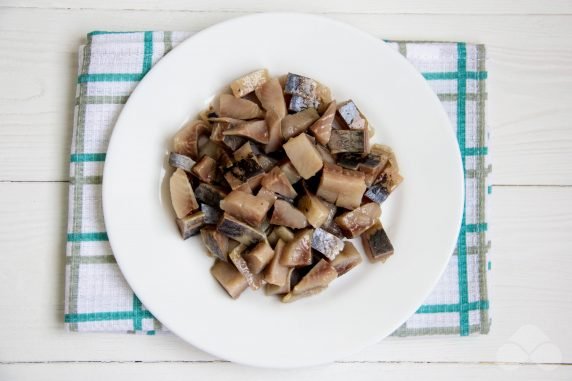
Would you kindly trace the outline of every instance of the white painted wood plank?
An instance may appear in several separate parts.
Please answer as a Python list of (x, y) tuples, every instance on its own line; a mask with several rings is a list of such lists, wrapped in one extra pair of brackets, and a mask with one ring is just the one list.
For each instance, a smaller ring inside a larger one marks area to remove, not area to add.
[(548, 2), (544, 2), (533, 0), (523, 0), (516, 2), (509, 0), (482, 0), (477, 2), (468, 0), (457, 1), (453, 0), (434, 0), (430, 1), (416, 0), (393, 1), (361, 0), (348, 1), (344, 0), (316, 0), (312, 1), (298, 0), (267, 1), (261, 0), (243, 0), (239, 2), (231, 0), (195, 0), (191, 2), (183, 0), (169, 0), (158, 2), (151, 0), (86, 0), (82, 1), (66, 0), (4, 0), (2, 5), (16, 7), (51, 8), (96, 9), (126, 9), (204, 11), (277, 11), (337, 13), (342, 12), (353, 13), (418, 14), (557, 14), (572, 13), (572, 2), (568, 0), (552, 0)]
[(572, 367), (559, 365), (549, 367), (534, 365), (507, 368), (492, 364), (432, 364), (404, 363), (400, 364), (366, 363), (342, 363), (307, 369), (287, 371), (249, 368), (228, 363), (208, 363), (204, 364), (190, 363), (77, 363), (67, 364), (56, 363), (52, 364), (28, 364), (0, 365), (0, 376), (7, 380), (34, 381), (41, 380), (46, 381), (83, 380), (81, 381), (120, 380), (154, 381), (159, 379), (164, 381), (185, 379), (210, 380), (231, 380), (268, 381), (294, 380), (301, 381), (328, 380), (336, 381), (359, 380), (434, 380), (445, 381), (472, 380), (479, 381), (485, 379), (492, 381), (497, 380), (507, 381), (516, 380), (520, 381), (533, 380), (569, 380), (572, 375)]
[[(521, 362), (532, 361), (548, 363), (572, 362), (572, 331), (568, 328), (572, 317), (572, 264), (570, 232), (572, 228), (572, 187), (495, 187), (491, 226), (495, 253), (492, 262), (494, 277), (491, 282), (493, 318), (491, 335), (478, 337), (390, 338), (348, 359), (357, 361), (474, 362)], [(67, 333), (63, 332), (63, 285), (67, 187), (66, 183), (0, 183), (0, 285), (0, 362), (27, 361), (139, 361), (214, 360), (210, 356), (191, 347), (172, 335), (149, 336), (118, 334), (87, 334)], [(538, 344), (538, 335), (549, 344), (548, 351), (534, 352), (531, 357), (510, 345), (512, 335), (525, 326), (524, 341), (517, 337), (517, 344), (526, 348), (528, 341)]]
[[(494, 156), (495, 184), (572, 184), (572, 107), (572, 94), (569, 90), (572, 82), (572, 16), (479, 16), (359, 15), (335, 14), (335, 18), (361, 28), (377, 36), (392, 39), (463, 40), (486, 42), (489, 48), (490, 92), (490, 108), (488, 116), (494, 138), (492, 148)], [(0, 14), (0, 142), (1, 159), (0, 180), (63, 180), (67, 178), (69, 149), (75, 86), (77, 48), (86, 32), (96, 29), (121, 30), (163, 29), (195, 31), (238, 14), (221, 12), (106, 11), (19, 9), (3, 9)]]

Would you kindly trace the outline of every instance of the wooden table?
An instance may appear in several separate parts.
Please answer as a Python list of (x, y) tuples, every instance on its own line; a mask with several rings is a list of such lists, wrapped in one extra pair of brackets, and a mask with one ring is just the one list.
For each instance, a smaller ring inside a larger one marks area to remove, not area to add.
[[(265, 1), (261, 0), (167, 0), (159, 2), (148, 0), (0, 0), (0, 380), (82, 380), (225, 379), (336, 380), (393, 378), (400, 379), (572, 379), (572, 185), (572, 1), (494, 0), (469, 1), (449, 0), (406, 0), (393, 2), (376, 0)], [(224, 362), (189, 346), (170, 334), (152, 337), (116, 334), (72, 334), (63, 332), (64, 253), (67, 209), (68, 170), (78, 46), (90, 30), (180, 30), (197, 31), (216, 22), (252, 12), (285, 10), (315, 12), (352, 24), (386, 39), (458, 40), (488, 44), (489, 94), (488, 122), (491, 128), (494, 163), (493, 211), (490, 225), (494, 251), (490, 284), (493, 320), (491, 334), (477, 337), (390, 338), (352, 357), (329, 366), (290, 372), (252, 369)]]

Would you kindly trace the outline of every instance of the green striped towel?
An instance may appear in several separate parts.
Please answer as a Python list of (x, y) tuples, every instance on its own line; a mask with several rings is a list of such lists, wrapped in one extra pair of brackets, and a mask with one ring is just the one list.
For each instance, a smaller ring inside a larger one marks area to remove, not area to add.
[[(107, 239), (101, 204), (101, 189), (102, 171), (109, 139), (116, 119), (130, 94), (149, 69), (171, 49), (190, 35), (183, 32), (91, 32), (87, 38), (87, 44), (81, 47), (79, 53), (79, 70), (70, 168), (69, 213), (66, 260), (65, 324), (68, 330), (75, 331), (102, 331), (155, 333), (164, 329), (132, 292), (119, 270)], [(488, 259), (490, 244), (487, 238), (486, 204), (492, 188), (486, 183), (491, 168), (488, 162), (488, 137), (485, 130), (486, 72), (484, 46), (460, 43), (414, 42), (388, 42), (390, 46), (405, 56), (424, 76), (441, 101), (451, 120), (459, 141), (465, 169), (466, 199), (465, 210), (457, 247), (440, 281), (426, 301), (408, 321), (393, 334), (399, 336), (438, 334), (455, 334), (488, 333), (490, 325), (487, 277), (490, 266)]]

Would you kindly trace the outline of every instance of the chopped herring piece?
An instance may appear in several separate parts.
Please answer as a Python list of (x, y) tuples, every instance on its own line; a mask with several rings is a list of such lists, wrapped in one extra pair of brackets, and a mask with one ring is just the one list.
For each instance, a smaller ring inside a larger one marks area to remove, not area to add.
[(364, 153), (368, 151), (368, 134), (367, 130), (332, 130), (330, 139), (328, 143), (328, 146), (332, 154), (343, 153), (341, 152)]
[(279, 166), (282, 171), (286, 176), (287, 177), (290, 184), (294, 184), (300, 180), (301, 178), (297, 171), (290, 161), (287, 161)]
[(382, 183), (377, 183), (368, 188), (366, 192), (365, 191), (365, 196), (371, 200), (379, 204), (383, 203), (387, 198), (389, 196), (389, 192), (388, 191)]
[(185, 171), (179, 168), (170, 176), (170, 191), (172, 204), (178, 219), (182, 218), (191, 212), (199, 208), (193, 189)]
[(296, 294), (292, 293), (294, 292), (289, 292), (289, 293), (282, 297), (281, 301), (284, 303), (290, 303), (302, 298), (312, 296), (317, 294), (323, 291), (328, 287), (325, 286), (323, 287), (318, 287)]
[(314, 228), (318, 228), (325, 222), (328, 217), (330, 210), (323, 202), (320, 198), (313, 194), (308, 192), (301, 197), (298, 201), (297, 207), (305, 216), (308, 221)]
[(250, 183), (243, 183), (243, 184), (236, 188), (235, 191), (238, 191), (252, 195), (253, 195), (252, 189), (249, 184)]
[(270, 223), (276, 225), (281, 225), (297, 229), (303, 228), (307, 226), (307, 220), (303, 213), (297, 209), (288, 202), (280, 199), (277, 199), (274, 204), (274, 210), (271, 218)]
[(322, 254), (330, 260), (334, 260), (343, 248), (343, 240), (328, 232), (320, 228), (316, 228), (313, 234), (312, 241), (312, 248), (316, 250)]
[(217, 115), (221, 117), (227, 117), (245, 120), (263, 117), (264, 113), (256, 103), (245, 99), (235, 97), (229, 94), (222, 94), (213, 102), (213, 107)]
[(239, 78), (231, 83), (230, 87), (232, 91), (234, 96), (239, 98), (244, 96), (254, 91), (258, 88), (264, 85), (269, 79), (269, 75), (267, 69), (260, 69)]
[(191, 157), (194, 160), (198, 160), (199, 156), (199, 140), (201, 136), (205, 136), (210, 134), (210, 129), (207, 123), (201, 120), (192, 120), (194, 121), (187, 122), (177, 133), (174, 138), (173, 143), (174, 152)]
[(272, 207), (277, 199), (277, 197), (275, 193), (262, 186), (259, 190), (257, 194), (257, 197), (264, 199), (269, 202), (270, 207)]
[(187, 156), (173, 152), (172, 151), (169, 155), (169, 165), (175, 168), (178, 168), (183, 170), (187, 172), (191, 172), (191, 170), (195, 162), (194, 160)]
[(245, 277), (231, 264), (220, 260), (216, 260), (210, 271), (213, 276), (232, 298), (234, 299), (238, 298), (243, 291), (247, 288), (248, 284)]
[(358, 265), (362, 262), (362, 258), (352, 242), (345, 241), (343, 250), (336, 257), (331, 263), (337, 272), (339, 277), (343, 275)]
[(259, 154), (255, 157), (265, 172), (269, 172), (272, 168), (276, 166), (277, 162), (277, 160), (267, 155), (263, 154)]
[(269, 137), (268, 138), (268, 142), (265, 146), (264, 153), (269, 153), (277, 151), (281, 147), (282, 143), (282, 136), (281, 127), (282, 117), (273, 111), (269, 111), (266, 115), (265, 120), (268, 130)]
[(228, 194), (220, 203), (220, 208), (231, 215), (247, 223), (252, 226), (259, 226), (270, 208), (269, 202), (264, 199), (241, 191), (235, 190)]
[(385, 166), (378, 177), (374, 182), (381, 182), (384, 186), (390, 193), (402, 182), (403, 178), (399, 173), (399, 169), (397, 161), (395, 155), (393, 151), (389, 146), (377, 144), (373, 144), (371, 152), (379, 155), (387, 157), (387, 162)]
[(260, 151), (257, 146), (253, 143), (249, 141), (245, 143), (239, 148), (233, 152), (233, 157), (235, 161), (238, 161), (250, 157), (258, 155)]
[(245, 245), (256, 243), (265, 239), (264, 233), (242, 222), (228, 214), (226, 212), (217, 225), (217, 230), (228, 237), (237, 241)]
[(360, 164), (363, 158), (361, 153), (353, 153), (345, 152), (337, 154), (337, 164), (342, 167), (353, 170), (358, 170)]
[(242, 255), (247, 264), (249, 269), (253, 274), (257, 274), (261, 273), (263, 269), (267, 266), (274, 256), (274, 251), (267, 241), (260, 241), (253, 249)]
[(337, 278), (337, 272), (333, 266), (325, 259), (321, 259), (317, 264), (313, 266), (311, 270), (294, 286), (293, 291), (294, 294), (300, 294), (306, 291), (313, 289), (317, 287), (324, 287), (328, 286), (330, 282)]
[(363, 173), (342, 168), (336, 165), (332, 165), (326, 163), (321, 177), (317, 191), (317, 195), (332, 203), (337, 206), (352, 210), (360, 206), (363, 195), (366, 189)]
[(271, 171), (264, 176), (261, 181), (262, 186), (273, 192), (277, 193), (285, 197), (290, 199), (294, 199), (297, 195), (297, 193), (292, 186), (287, 176), (282, 171), (279, 167), (274, 167)]
[(311, 241), (312, 239), (312, 229), (307, 229), (299, 231), (295, 234), (293, 239), (285, 245), (283, 252), (280, 258), (280, 264), (284, 266), (293, 267), (306, 266), (312, 263)]
[(324, 162), (332, 164), (336, 164), (335, 160), (328, 149), (321, 145), (319, 144), (315, 146), (320, 155), (323, 161)]
[(241, 146), (246, 142), (246, 139), (242, 137), (238, 136), (228, 135), (227, 136), (223, 135), (222, 143), (227, 147), (233, 151), (237, 149)]
[(304, 110), (294, 114), (286, 115), (282, 120), (281, 125), (282, 137), (286, 140), (303, 132), (307, 130), (320, 116), (314, 108), (308, 108)]
[(214, 207), (207, 204), (202, 203), (200, 206), (200, 210), (205, 214), (205, 224), (211, 224), (216, 225), (222, 216), (222, 212), (218, 207)]
[(365, 173), (366, 177), (365, 176), (366, 185), (371, 186), (374, 182), (379, 176), (382, 171), (386, 166), (388, 162), (388, 157), (373, 153), (368, 153), (370, 154), (365, 155), (361, 161), (358, 166), (358, 170)]
[(192, 169), (192, 174), (198, 177), (197, 178), (203, 182), (211, 184), (215, 180), (217, 173), (217, 163), (214, 159), (210, 157), (205, 155), (196, 163)]
[(229, 240), (226, 236), (222, 234), (212, 227), (204, 227), (200, 232), (203, 243), (207, 249), (210, 254), (223, 261), (227, 261), (228, 253), (228, 244)]
[(316, 174), (323, 167), (323, 161), (314, 144), (310, 141), (309, 136), (303, 133), (287, 141), (283, 146), (283, 147), (290, 161), (303, 179), (308, 179)]
[(360, 235), (375, 224), (381, 216), (381, 209), (378, 203), (374, 202), (370, 202), (359, 207), (351, 211), (342, 214), (335, 219), (336, 223), (339, 225), (347, 238), (354, 238)]
[(381, 223), (377, 220), (376, 224), (361, 235), (361, 239), (366, 253), (372, 261), (378, 261), (385, 262), (389, 256), (393, 255), (394, 249)]
[(321, 117), (312, 124), (309, 129), (316, 139), (319, 144), (325, 145), (329, 142), (331, 134), (332, 128), (332, 123), (334, 119), (336, 111), (336, 102), (332, 101), (324, 112)]
[(294, 268), (288, 268), (288, 272), (286, 276), (286, 280), (284, 284), (282, 286), (278, 286), (273, 284), (267, 283), (265, 286), (265, 294), (268, 295), (281, 295), (289, 293), (291, 290), (291, 282), (290, 280), (292, 275), (295, 270)]
[(217, 143), (222, 143), (224, 137), (223, 132), (231, 127), (230, 123), (226, 122), (221, 122), (217, 121), (212, 124), (212, 129), (210, 137), (210, 140)]
[(309, 98), (298, 95), (292, 95), (289, 104), (288, 109), (289, 111), (297, 113), (304, 110), (311, 108), (315, 109), (319, 108), (320, 103), (319, 103), (318, 99), (314, 98)]
[(319, 104), (318, 112), (321, 114), (326, 113), (327, 109), (334, 99), (333, 98), (331, 92), (329, 88), (323, 84), (318, 82), (316, 89), (316, 95), (319, 101), (320, 106)]
[(294, 233), (288, 228), (284, 226), (277, 226), (279, 227), (275, 227), (273, 231), (275, 232), (279, 239), (282, 239), (286, 244), (294, 239)]
[(280, 84), (278, 79), (274, 78), (267, 81), (256, 89), (255, 93), (261, 104), (264, 109), (268, 112), (274, 112), (280, 119), (284, 117), (287, 113), (286, 109), (286, 105), (282, 88)]
[(219, 208), (220, 201), (227, 196), (227, 192), (220, 188), (216, 186), (209, 184), (204, 183), (200, 183), (198, 187), (195, 190), (195, 195), (197, 200), (213, 207)]
[(198, 234), (201, 228), (205, 227), (205, 215), (202, 211), (198, 211), (192, 214), (176, 220), (176, 222), (182, 237), (185, 240), (194, 235)]
[(363, 129), (367, 129), (368, 124), (366, 119), (351, 99), (338, 105), (337, 114), (338, 117), (343, 126), (350, 129), (357, 129), (361, 130)]
[(246, 246), (241, 244), (234, 248), (228, 255), (229, 258), (235, 266), (238, 271), (243, 275), (246, 280), (248, 285), (251, 289), (256, 290), (260, 288), (262, 284), (262, 278), (259, 274), (254, 274), (249, 268), (247, 264), (242, 255), (246, 248)]
[[(284, 93), (291, 95), (293, 99), (300, 99), (294, 101), (294, 104), (290, 103), (290, 109), (293, 111), (300, 111), (301, 109), (306, 103), (312, 105), (312, 107), (316, 107), (319, 103), (316, 92), (318, 85), (316, 81), (310, 78), (288, 72), (288, 75), (286, 79)], [(293, 105), (295, 109), (291, 109)]]
[(251, 188), (255, 188), (260, 182), (265, 172), (254, 156), (250, 156), (236, 162), (233, 166), (225, 170), (224, 176), (232, 189), (236, 189), (244, 183), (248, 182)]
[(268, 128), (264, 120), (253, 120), (255, 121), (250, 121), (239, 124), (222, 132), (223, 136), (238, 136), (246, 138), (253, 140), (262, 144), (267, 144), (269, 141), (269, 135)]
[(280, 261), (284, 251), (285, 243), (280, 238), (276, 243), (274, 256), (265, 269), (265, 274), (264, 279), (268, 284), (272, 284), (278, 286), (284, 286), (287, 282), (287, 280), (289, 284), (289, 268), (281, 264)]

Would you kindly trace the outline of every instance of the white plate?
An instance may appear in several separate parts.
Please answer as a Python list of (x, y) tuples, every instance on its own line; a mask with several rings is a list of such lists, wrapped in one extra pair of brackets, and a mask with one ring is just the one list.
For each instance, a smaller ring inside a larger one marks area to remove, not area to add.
[[(454, 249), (462, 215), (463, 179), (459, 150), (449, 121), (439, 101), (420, 74), (403, 58), (380, 40), (349, 26), (321, 17), (297, 14), (258, 14), (234, 19), (211, 27), (191, 37), (164, 58), (149, 72), (130, 97), (116, 124), (105, 162), (103, 197), (105, 220), (112, 248), (125, 278), (146, 307), (169, 329), (196, 347), (224, 359), (255, 366), (287, 368), (321, 364), (345, 357), (387, 336), (414, 313), (434, 286)], [(232, 300), (209, 274), (212, 263), (197, 237), (182, 241), (176, 227), (168, 193), (168, 177), (171, 171), (165, 162), (172, 137), (185, 121), (207, 106), (214, 95), (240, 75), (261, 67), (267, 68), (275, 75), (292, 72), (312, 77), (329, 86), (337, 100), (353, 99), (377, 130), (372, 141), (388, 144), (395, 150), (405, 181), (383, 206), (382, 220), (396, 252), (385, 264), (365, 262), (336, 281), (324, 293), (290, 304), (281, 304), (277, 299), (247, 290), (238, 300)]]

